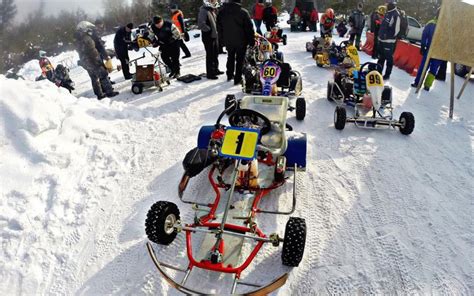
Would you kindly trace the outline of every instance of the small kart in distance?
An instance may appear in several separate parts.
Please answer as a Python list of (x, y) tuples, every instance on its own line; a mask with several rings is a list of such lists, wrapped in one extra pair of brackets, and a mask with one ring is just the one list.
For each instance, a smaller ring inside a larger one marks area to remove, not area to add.
[[(409, 135), (413, 132), (415, 125), (415, 120), (414, 115), (410, 112), (405, 112), (401, 113), (399, 120), (393, 119), (392, 92), (392, 88), (384, 85), (383, 78), (381, 74), (381, 68), (379, 64), (369, 62), (362, 65), (359, 70), (355, 70), (351, 73), (339, 71), (335, 71), (334, 81), (328, 82), (327, 99), (331, 101), (335, 101), (337, 105), (334, 115), (334, 120), (335, 128), (339, 130), (344, 129), (346, 122), (354, 123), (356, 127), (373, 129), (378, 128), (384, 128), (386, 129), (398, 127), (400, 132), (405, 135)], [(354, 117), (347, 117), (346, 110), (346, 106), (354, 109)]]
[[(189, 263), (186, 268), (177, 267), (158, 259), (159, 253), (154, 250), (152, 243), (148, 242), (147, 247), (154, 264), (167, 282), (180, 291), (189, 294), (208, 294), (208, 291), (198, 291), (186, 285), (192, 272), (201, 269), (233, 275), (233, 286), (227, 291), (218, 291), (222, 294), (235, 294), (238, 287), (245, 286), (254, 287), (253, 291), (238, 291), (247, 295), (264, 295), (270, 293), (285, 284), (288, 273), (283, 274), (266, 285), (252, 283), (242, 279), (244, 271), (252, 262), (259, 252), (269, 244), (277, 248), (283, 242), (281, 257), (283, 265), (296, 268), (303, 258), (306, 238), (306, 224), (304, 218), (290, 217), (286, 225), (284, 236), (280, 237), (277, 233), (266, 234), (259, 226), (259, 216), (264, 215), (290, 215), (294, 213), (297, 201), (296, 190), (297, 171), (306, 170), (306, 134), (287, 131), (286, 115), (288, 106), (288, 97), (245, 96), (240, 102), (240, 108), (236, 109), (235, 102), (222, 112), (215, 125), (200, 127), (197, 147), (188, 152), (183, 162), (185, 172), (180, 182), (178, 191), (181, 201), (191, 205), (196, 214), (192, 222), (186, 223), (181, 222), (179, 210), (174, 203), (167, 201), (158, 201), (149, 210), (146, 221), (146, 234), (150, 241), (156, 244), (167, 245), (172, 243), (178, 234), (184, 232), (186, 237), (186, 252)], [(199, 200), (188, 201), (182, 198), (191, 178), (203, 172), (209, 166), (208, 178), (216, 198), (210, 203)], [(261, 200), (271, 195), (273, 191), (289, 182), (288, 171), (293, 171), (293, 191), (291, 208), (284, 211), (263, 209), (260, 204)], [(180, 283), (167, 273), (167, 268), (185, 274)], [(193, 247), (192, 237), (203, 235), (201, 247)], [(220, 122), (224, 115), (233, 109), (229, 119), (230, 126), (225, 126)]]

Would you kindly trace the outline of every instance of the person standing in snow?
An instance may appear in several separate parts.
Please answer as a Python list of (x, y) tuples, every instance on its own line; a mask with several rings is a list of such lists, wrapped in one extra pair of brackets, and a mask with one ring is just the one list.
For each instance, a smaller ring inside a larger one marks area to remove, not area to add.
[(206, 77), (209, 79), (218, 79), (217, 75), (223, 74), (218, 67), (218, 60), (219, 46), (218, 39), (217, 22), (217, 18), (216, 14), (218, 5), (217, 0), (204, 0), (199, 12), (198, 19), (198, 26), (202, 33), (202, 41), (204, 45), (206, 53)]
[(373, 49), (372, 58), (375, 59), (378, 57), (378, 38), (380, 27), (381, 24), (384, 18), (384, 16), (386, 12), (386, 6), (382, 5), (381, 4), (371, 15), (371, 23), (370, 27), (372, 32), (374, 35), (374, 44)]
[(309, 26), (308, 26), (312, 32), (317, 32), (317, 24), (319, 21), (319, 13), (316, 8), (313, 8), (311, 11), (309, 18)]
[(321, 16), (320, 25), (321, 32), (320, 33), (322, 38), (328, 37), (332, 37), (332, 32), (334, 28), (335, 24), (335, 14), (333, 9), (332, 8), (328, 8), (325, 13)]
[(252, 13), (252, 17), (255, 25), (256, 31), (258, 34), (262, 35), (261, 28), (262, 23), (263, 19), (263, 12), (265, 7), (264, 6), (263, 0), (257, 0), (256, 4), (253, 6)]
[(82, 21), (76, 26), (75, 39), (76, 48), (80, 58), (80, 64), (88, 73), (90, 77), (94, 93), (100, 101), (105, 97), (113, 97), (119, 94), (118, 92), (114, 91), (111, 83), (108, 77), (108, 73), (105, 67), (95, 39), (93, 38), (95, 26), (91, 23), (86, 21)]
[(272, 0), (265, 0), (265, 7), (263, 11), (263, 23), (265, 24), (267, 32), (271, 32), (271, 29), (277, 25), (278, 21), (278, 17), (277, 19), (278, 12), (275, 6), (272, 5)]
[(363, 3), (359, 2), (357, 6), (357, 9), (352, 12), (350, 17), (349, 18), (349, 24), (351, 27), (350, 35), (350, 39), (349, 40), (351, 44), (354, 44), (354, 39), (355, 41), (355, 46), (359, 51), (360, 49), (360, 41), (363, 29), (364, 29), (365, 25), (365, 16), (362, 10), (363, 10)]
[(181, 10), (180, 11), (177, 4), (172, 4), (171, 7), (172, 16), (171, 17), (173, 23), (177, 28), (179, 31), (181, 35), (180, 46), (181, 50), (186, 54), (182, 57), (183, 59), (191, 57), (191, 54), (188, 48), (185, 43), (185, 41), (189, 41), (189, 35), (186, 29), (184, 22), (184, 16)]
[[(423, 56), (423, 58), (418, 68), (419, 69), (416, 77), (414, 83), (411, 84), (412, 87), (417, 87), (421, 79), (422, 71), (424, 67), (426, 62), (428, 62), (428, 68), (427, 66), (428, 73), (425, 80), (424, 85), (424, 90), (429, 91), (435, 79), (441, 65), (443, 61), (435, 59), (431, 59), (427, 61), (428, 52), (433, 38), (436, 27), (438, 15), (437, 17), (427, 23), (423, 31), (422, 36), (420, 52)], [(439, 10), (438, 13), (439, 16)]]
[(247, 46), (253, 46), (255, 43), (255, 34), (250, 16), (247, 10), (242, 8), (241, 5), (240, 0), (230, 0), (220, 12), (217, 18), (218, 35), (221, 36), (228, 53), (228, 57), (226, 67), (227, 81), (234, 80), (234, 85), (239, 85), (242, 81), (242, 73), (245, 54)]
[(181, 36), (180, 32), (176, 26), (170, 22), (165, 20), (160, 16), (154, 16), (152, 20), (151, 28), (154, 34), (153, 46), (155, 47), (159, 46), (162, 58), (164, 63), (171, 69), (170, 78), (178, 78), (180, 75), (180, 65), (179, 61), (180, 47), (180, 42)]
[(385, 72), (383, 79), (386, 80), (390, 79), (394, 61), (393, 56), (398, 35), (400, 31), (401, 20), (399, 11), (396, 6), (396, 0), (387, 0), (387, 11), (381, 24), (379, 32), (378, 41), (378, 50), (379, 58), (378, 63), (383, 70), (385, 63), (387, 64)]
[(128, 48), (131, 42), (131, 30), (133, 29), (133, 25), (134, 24), (130, 23), (125, 26), (118, 29), (115, 35), (114, 40), (114, 49), (117, 57), (121, 63), (123, 75), (126, 80), (131, 79), (132, 75), (130, 74), (129, 63), (129, 59)]

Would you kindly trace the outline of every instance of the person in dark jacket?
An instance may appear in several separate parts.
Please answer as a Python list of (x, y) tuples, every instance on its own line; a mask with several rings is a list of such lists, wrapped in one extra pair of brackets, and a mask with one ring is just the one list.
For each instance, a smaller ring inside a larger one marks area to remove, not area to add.
[(390, 79), (394, 61), (393, 56), (398, 35), (400, 31), (400, 27), (401, 23), (400, 14), (396, 6), (396, 0), (387, 0), (387, 11), (381, 24), (378, 36), (378, 43), (379, 41), (378, 50), (379, 58), (378, 63), (383, 69), (386, 62), (387, 65), (383, 79), (386, 80)]
[(186, 30), (186, 28), (184, 22), (184, 16), (181, 10), (178, 9), (178, 5), (174, 4), (172, 5), (171, 6), (171, 13), (172, 11), (171, 19), (173, 23), (177, 28), (180, 32), (181, 36), (180, 45), (181, 50), (186, 54), (182, 57), (183, 59), (191, 57), (191, 54), (185, 43), (185, 41), (189, 41), (189, 35)]
[(351, 44), (354, 44), (354, 39), (355, 41), (355, 46), (359, 51), (360, 49), (360, 41), (363, 30), (365, 26), (365, 16), (362, 10), (363, 10), (363, 3), (359, 2), (356, 10), (354, 10), (349, 18), (349, 24), (351, 27), (350, 35), (350, 39), (349, 40)]
[(255, 42), (254, 36), (255, 34), (248, 10), (242, 9), (240, 0), (230, 0), (220, 12), (217, 19), (218, 34), (221, 36), (228, 53), (227, 66), (227, 70), (226, 72), (228, 81), (234, 79), (234, 84), (237, 85), (242, 82), (242, 72), (245, 53), (247, 46), (253, 46)]
[(200, 9), (198, 17), (198, 26), (202, 33), (202, 40), (205, 48), (206, 54), (206, 77), (209, 79), (218, 79), (217, 75), (224, 74), (218, 68), (218, 59), (219, 47), (218, 38), (216, 9), (217, 7), (217, 0), (209, 0), (211, 1), (204, 0), (203, 5)]
[(277, 16), (278, 12), (275, 6), (272, 5), (272, 0), (266, 0), (265, 3), (265, 7), (263, 11), (263, 23), (265, 24), (267, 32), (271, 32), (271, 29), (277, 25), (278, 21), (278, 20)]
[(377, 10), (372, 13), (370, 18), (371, 20), (370, 30), (374, 35), (374, 44), (373, 48), (372, 57), (374, 59), (378, 58), (378, 38), (380, 27), (381, 24), (384, 18), (384, 16), (386, 12), (386, 6), (382, 5), (377, 8)]
[(439, 69), (443, 61), (434, 59), (427, 60), (428, 52), (432, 42), (437, 22), (436, 18), (427, 23), (423, 31), (422, 36), (420, 52), (423, 56), (423, 58), (418, 68), (418, 72), (414, 82), (411, 86), (413, 87), (417, 87), (420, 81), (424, 66), (427, 61), (429, 63), (427, 69), (428, 73), (424, 82), (424, 90), (429, 91), (435, 79)]
[(95, 26), (87, 21), (82, 21), (77, 25), (75, 34), (74, 35), (76, 47), (80, 59), (79, 63), (88, 73), (90, 77), (94, 93), (100, 101), (105, 97), (114, 97), (120, 93), (114, 91), (111, 83), (108, 77), (108, 73), (104, 65), (100, 51), (97, 47), (98, 44), (96, 38), (93, 38)]
[(164, 63), (171, 69), (170, 78), (178, 78), (180, 75), (180, 64), (179, 60), (180, 48), (180, 40), (181, 36), (179, 31), (175, 25), (168, 21), (163, 20), (162, 16), (154, 16), (152, 20), (151, 28), (154, 34), (154, 38), (152, 41), (154, 47), (160, 47), (161, 56)]
[(129, 67), (129, 59), (128, 48), (131, 42), (131, 31), (133, 28), (133, 24), (129, 22), (126, 26), (119, 28), (115, 35), (114, 40), (114, 48), (117, 58), (120, 60), (124, 77), (127, 80), (132, 78)]

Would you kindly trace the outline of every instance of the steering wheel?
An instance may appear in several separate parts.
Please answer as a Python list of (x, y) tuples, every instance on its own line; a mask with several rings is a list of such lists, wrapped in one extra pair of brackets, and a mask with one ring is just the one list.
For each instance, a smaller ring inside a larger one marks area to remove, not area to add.
[(271, 128), (271, 123), (269, 119), (262, 114), (256, 111), (249, 109), (238, 109), (231, 113), (228, 120), (231, 126), (238, 127), (257, 127), (260, 131), (260, 135), (263, 135), (269, 132)]

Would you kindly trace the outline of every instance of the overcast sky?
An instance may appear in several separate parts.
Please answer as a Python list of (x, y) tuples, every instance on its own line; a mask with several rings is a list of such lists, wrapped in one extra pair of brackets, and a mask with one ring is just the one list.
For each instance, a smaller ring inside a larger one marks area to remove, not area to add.
[[(62, 10), (75, 11), (78, 7), (82, 8), (85, 12), (93, 17), (103, 12), (102, 0), (45, 0), (46, 6), (45, 10), (46, 14), (56, 14)], [(15, 0), (17, 7), (18, 12), (16, 18), (15, 22), (20, 22), (31, 13), (33, 13), (38, 9), (40, 0)]]

